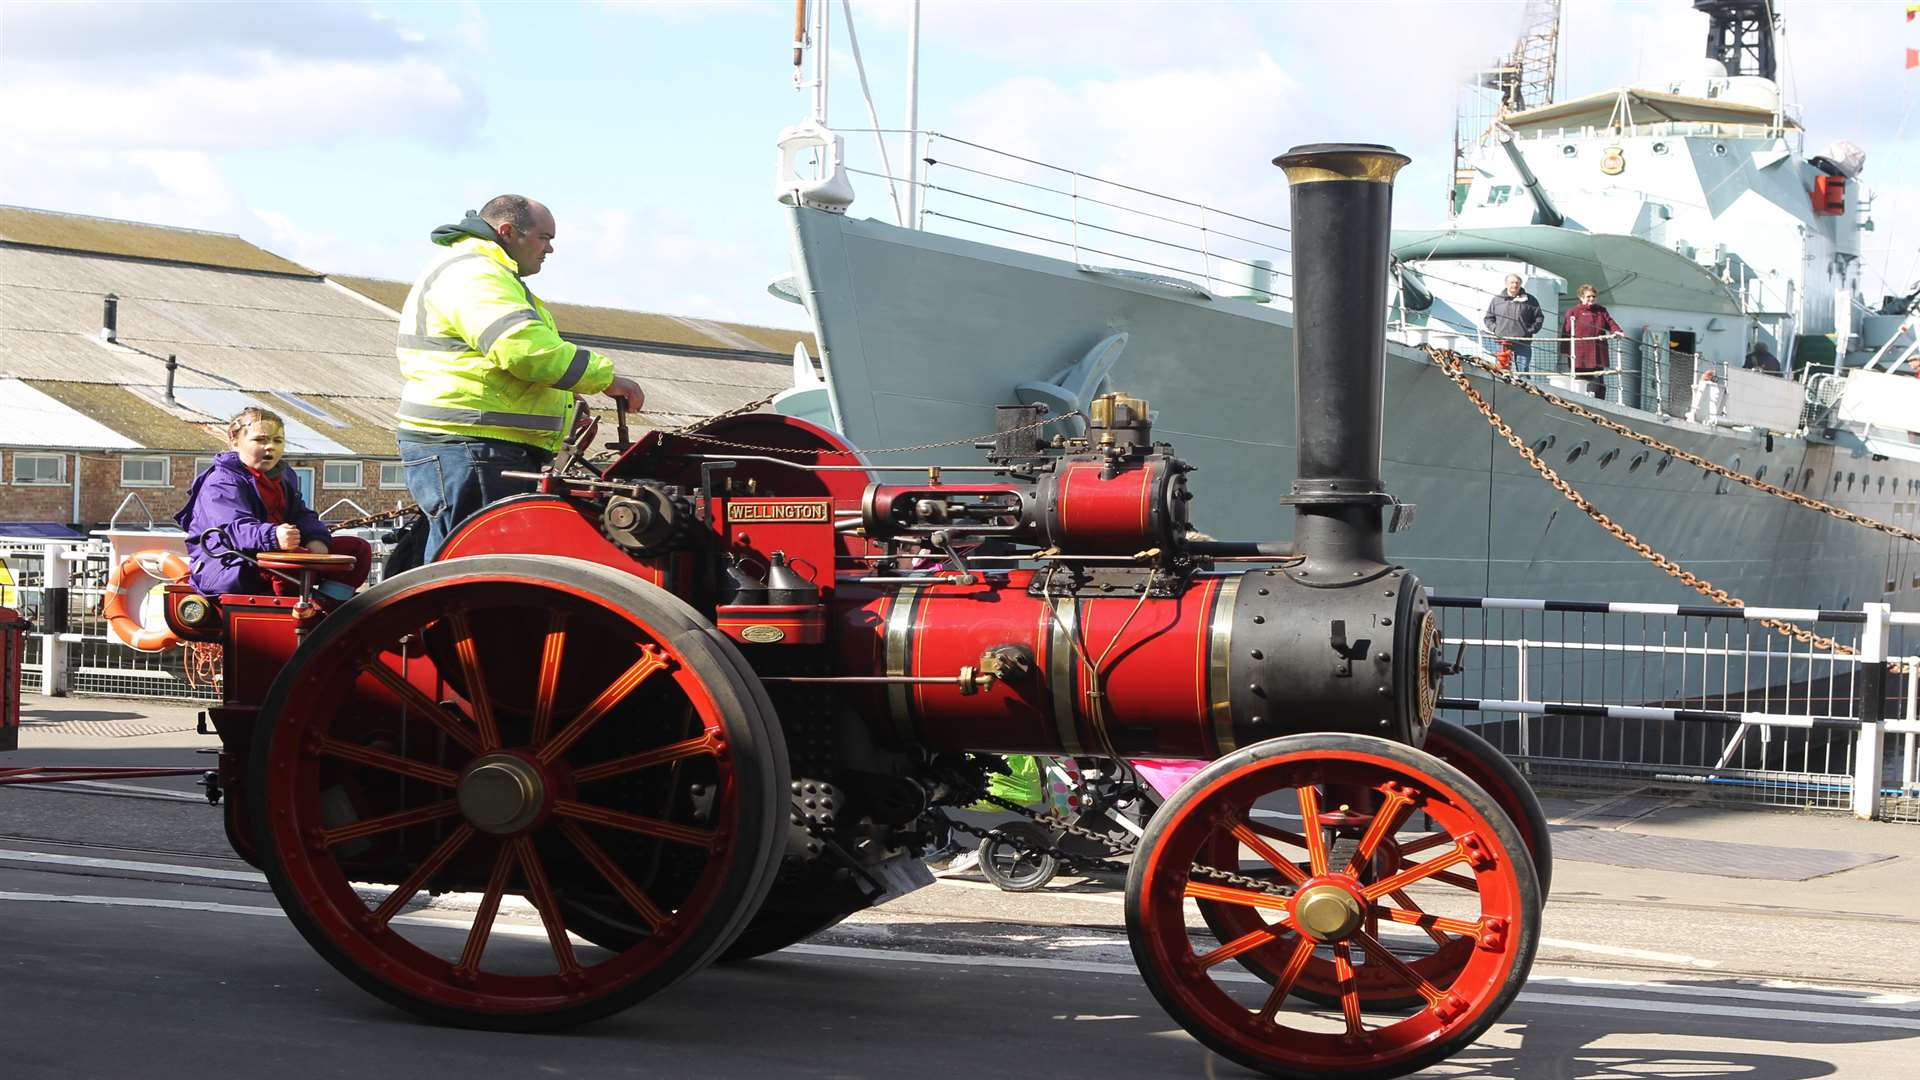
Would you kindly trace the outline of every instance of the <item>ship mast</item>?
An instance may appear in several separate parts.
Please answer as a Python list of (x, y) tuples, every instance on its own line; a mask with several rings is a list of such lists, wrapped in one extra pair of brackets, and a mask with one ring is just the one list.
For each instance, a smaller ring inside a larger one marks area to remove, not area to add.
[(1771, 80), (1776, 80), (1775, 31), (1769, 0), (1694, 0), (1692, 7), (1710, 17), (1706, 56), (1723, 64), (1727, 76), (1754, 75)]
[(1473, 178), (1468, 160), (1468, 146), (1479, 142), (1489, 129), (1508, 114), (1549, 104), (1555, 97), (1559, 32), (1562, 19), (1561, 0), (1528, 0), (1523, 12), (1521, 30), (1510, 53), (1476, 75), (1472, 84), (1463, 94), (1456, 115), (1454, 155), (1455, 171), (1448, 197), (1449, 219), (1458, 214), (1459, 202)]

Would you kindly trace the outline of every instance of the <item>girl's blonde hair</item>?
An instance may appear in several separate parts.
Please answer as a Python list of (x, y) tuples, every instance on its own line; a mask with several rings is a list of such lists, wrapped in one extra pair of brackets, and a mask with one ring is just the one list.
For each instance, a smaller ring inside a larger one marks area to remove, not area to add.
[(1582, 283), (1575, 291), (1577, 296), (1590, 292), (1594, 293), (1597, 300), (1597, 288), (1590, 283)]
[(248, 407), (233, 415), (227, 423), (227, 437), (230, 442), (239, 438), (252, 423), (269, 422), (280, 425), (284, 431), (285, 423), (282, 417), (273, 411), (259, 407)]

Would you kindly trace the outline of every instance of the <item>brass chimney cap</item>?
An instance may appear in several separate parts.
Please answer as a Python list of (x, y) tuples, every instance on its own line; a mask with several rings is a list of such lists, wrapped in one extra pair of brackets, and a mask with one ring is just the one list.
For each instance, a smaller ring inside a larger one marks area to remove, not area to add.
[(1399, 170), (1412, 160), (1384, 144), (1326, 143), (1296, 146), (1273, 160), (1273, 164), (1285, 170), (1290, 185), (1315, 182), (1343, 180), (1391, 184)]

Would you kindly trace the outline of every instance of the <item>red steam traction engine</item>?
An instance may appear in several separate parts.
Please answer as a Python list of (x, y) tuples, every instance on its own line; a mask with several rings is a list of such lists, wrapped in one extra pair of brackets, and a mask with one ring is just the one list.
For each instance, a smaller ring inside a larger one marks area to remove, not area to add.
[[(775, 951), (926, 879), (917, 857), (932, 840), (931, 809), (975, 800), (986, 768), (970, 751), (1214, 759), (1153, 816), (1126, 883), (1126, 922), (1137, 962), (1159, 1001), (1200, 1041), (1238, 1062), (1281, 1076), (1386, 1076), (1416, 1070), (1468, 1044), (1501, 1015), (1526, 978), (1538, 933), (1545, 845), (1525, 782), (1483, 742), (1431, 721), (1442, 665), (1437, 627), (1415, 575), (1384, 560), (1379, 470), (1386, 231), (1393, 173), (1407, 160), (1380, 146), (1307, 146), (1282, 157), (1294, 198), (1300, 458), (1294, 544), (1211, 542), (1191, 530), (1185, 463), (1153, 438), (1146, 403), (1117, 393), (1099, 399), (1082, 434), (1042, 440), (1039, 409), (1004, 408), (988, 465), (886, 469), (816, 426), (772, 415), (734, 416), (695, 435), (649, 434), (602, 471), (565, 454), (532, 494), (492, 505), (453, 534), (441, 559), (333, 607), (317, 595), (204, 597), (172, 587), (168, 619), (182, 636), (227, 644), (225, 703), (209, 711), (224, 742), (219, 774), (233, 846), (264, 871), (296, 927), (343, 974), (385, 1000), (436, 1022), (509, 1030), (555, 1029), (625, 1008), (713, 961)], [(459, 934), (404, 914), (421, 891), (479, 894), (477, 919)], [(508, 895), (525, 898), (545, 924), (540, 941), (490, 940), (493, 916)], [(282, 553), (259, 565), (305, 581), (331, 557)], [(1187, 916), (1197, 909), (1215, 940), (1197, 946)]]

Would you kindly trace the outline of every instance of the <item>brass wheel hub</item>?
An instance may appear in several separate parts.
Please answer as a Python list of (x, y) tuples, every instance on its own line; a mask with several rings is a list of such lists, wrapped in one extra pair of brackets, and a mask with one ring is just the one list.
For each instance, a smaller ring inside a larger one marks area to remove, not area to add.
[(1303, 933), (1314, 940), (1326, 942), (1344, 939), (1360, 926), (1363, 914), (1362, 906), (1353, 893), (1337, 885), (1322, 884), (1310, 886), (1299, 893), (1292, 908), (1294, 919)]
[(456, 790), (457, 803), (464, 818), (478, 830), (497, 835), (513, 834), (524, 830), (539, 818), (547, 800), (547, 786), (538, 768), (530, 762), (511, 754), (489, 754), (475, 760), (460, 778)]

